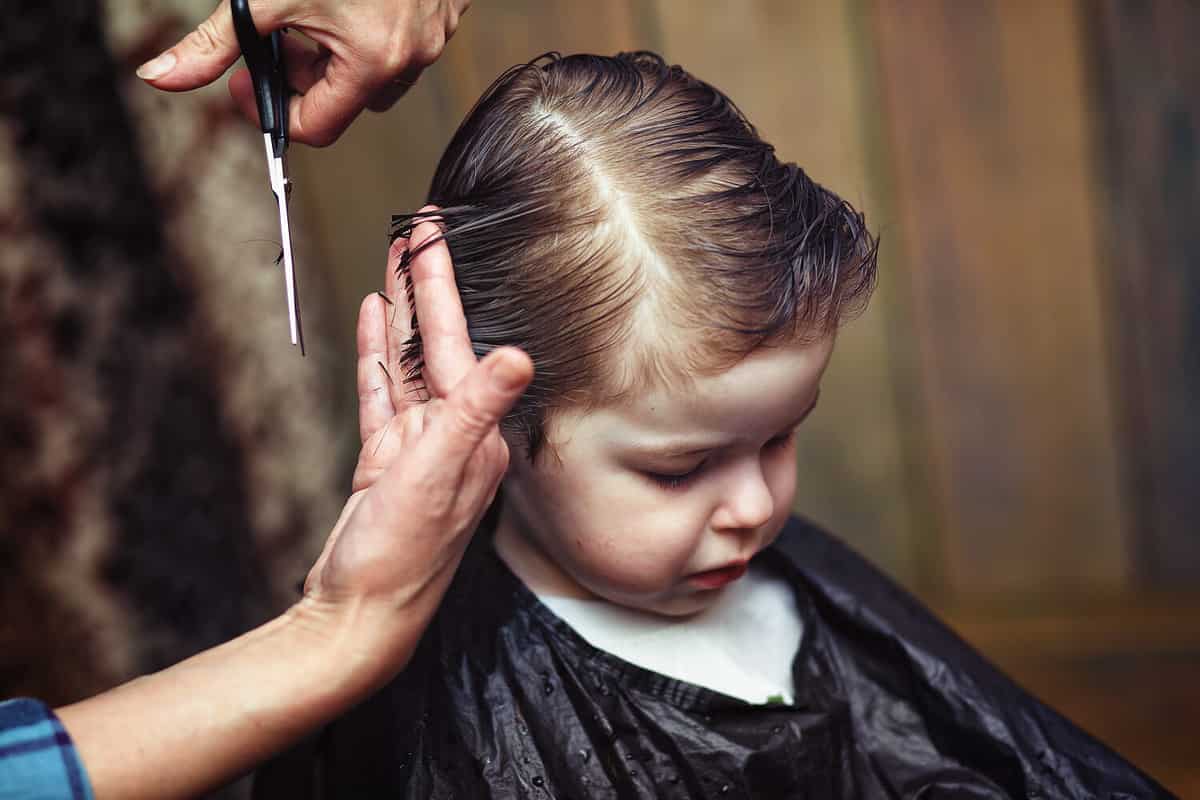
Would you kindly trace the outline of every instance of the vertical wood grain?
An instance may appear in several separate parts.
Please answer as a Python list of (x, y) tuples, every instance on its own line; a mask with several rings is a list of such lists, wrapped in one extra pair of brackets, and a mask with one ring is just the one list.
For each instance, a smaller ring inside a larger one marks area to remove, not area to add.
[(1124, 509), (1100, 306), (1097, 237), (1077, 9), (1073, 4), (928, 1), (913, 4), (878, 0), (875, 17), (896, 198), (911, 275), (915, 320), (932, 434), (930, 460), (947, 533), (945, 550), (950, 586), (964, 592), (1014, 589), (1121, 586), (1127, 573)]
[(565, 55), (583, 52), (610, 55), (622, 50), (653, 49), (657, 44), (657, 35), (645, 3), (633, 0), (605, 3), (548, 3), (537, 0), (513, 0), (505, 3), (478, 3), (473, 5), (451, 50), (447, 51), (439, 72), (442, 91), (464, 113), (491, 82), (508, 67), (528, 61), (545, 52), (556, 51)]
[(1108, 180), (1106, 228), (1109, 324), (1121, 373), (1116, 388), (1123, 409), (1139, 577), (1148, 585), (1200, 586), (1200, 361), (1200, 47), (1200, 5), (1184, 2), (1133, 3), (1108, 0), (1095, 18), (1092, 39), (1100, 100), (1097, 122), (1104, 134), (1099, 173)]

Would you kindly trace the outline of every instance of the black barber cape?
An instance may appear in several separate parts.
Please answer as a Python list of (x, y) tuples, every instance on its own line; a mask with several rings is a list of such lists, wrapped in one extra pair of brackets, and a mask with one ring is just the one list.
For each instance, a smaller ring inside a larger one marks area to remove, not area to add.
[(808, 523), (792, 518), (775, 544), (756, 558), (793, 585), (804, 633), (793, 663), (795, 705), (754, 705), (635, 666), (588, 644), (532, 594), (495, 554), (486, 535), (477, 536), (409, 667), (391, 684), (301, 745), (260, 769), (254, 785), (257, 798), (638, 798), (1132, 798), (1171, 797), (1161, 786), (1007, 679), (900, 588), (840, 542)]

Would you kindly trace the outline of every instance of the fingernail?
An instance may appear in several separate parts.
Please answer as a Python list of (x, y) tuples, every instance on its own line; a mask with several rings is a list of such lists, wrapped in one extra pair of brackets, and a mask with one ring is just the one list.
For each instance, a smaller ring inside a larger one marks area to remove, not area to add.
[(510, 391), (523, 385), (525, 379), (523, 372), (508, 359), (502, 359), (493, 367), (491, 375), (493, 384), (498, 388), (504, 391)]
[(136, 75), (143, 80), (155, 80), (164, 76), (174, 68), (177, 62), (176, 56), (172, 52), (168, 51), (161, 54), (155, 58), (141, 65), (136, 71)]

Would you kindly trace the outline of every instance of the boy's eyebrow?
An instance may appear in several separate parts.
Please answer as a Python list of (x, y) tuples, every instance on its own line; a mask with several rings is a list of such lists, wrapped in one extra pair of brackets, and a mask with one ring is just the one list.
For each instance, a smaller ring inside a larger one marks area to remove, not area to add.
[[(704, 453), (716, 449), (720, 446), (697, 447), (693, 448), (668, 446), (664, 448), (656, 446), (642, 446), (634, 445), (633, 450), (640, 455), (649, 455), (667, 458), (673, 458)], [(820, 397), (820, 387), (818, 387), (811, 401), (797, 418), (785, 427), (788, 431), (801, 424), (812, 412), (816, 407)]]

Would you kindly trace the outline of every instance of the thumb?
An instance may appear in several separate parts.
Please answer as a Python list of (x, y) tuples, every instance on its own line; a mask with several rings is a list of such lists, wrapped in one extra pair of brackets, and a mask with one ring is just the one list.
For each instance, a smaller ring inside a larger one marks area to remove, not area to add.
[(514, 405), (533, 377), (533, 364), (526, 352), (513, 347), (502, 347), (492, 352), (465, 375), (445, 399), (435, 418), (427, 421), (426, 434), (417, 446), (431, 448), (427, 463), (436, 463), (459, 475), (480, 443)]
[[(168, 91), (185, 91), (209, 84), (222, 75), (242, 55), (234, 28), (229, 0), (222, 0), (214, 12), (174, 46), (139, 67), (136, 74), (157, 88)], [(269, 12), (271, 3), (250, 0), (251, 13), (258, 31), (264, 35), (279, 24)]]

